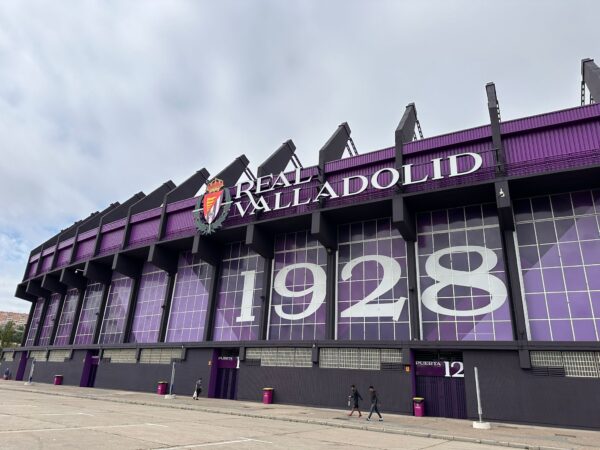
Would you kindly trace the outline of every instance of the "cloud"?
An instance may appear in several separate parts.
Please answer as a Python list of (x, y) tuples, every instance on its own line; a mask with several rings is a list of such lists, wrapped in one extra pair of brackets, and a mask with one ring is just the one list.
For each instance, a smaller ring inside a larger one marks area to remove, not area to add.
[(577, 105), (580, 58), (594, 56), (600, 36), (595, 22), (600, 5), (596, 2), (535, 1), (531, 2), (403, 1), (219, 1), (40, 2), (8, 0), (0, 8), (0, 133), (2, 137), (0, 175), (0, 236), (1, 274), (0, 309), (24, 310), (26, 302), (11, 299), (24, 270), (28, 251), (75, 221), (117, 200), (123, 201), (139, 190), (149, 192), (169, 178), (178, 183), (203, 166), (216, 173), (238, 155), (247, 154), (254, 169), (282, 142), (293, 137), (304, 165), (316, 164), (318, 149), (341, 122), (348, 120), (361, 153), (392, 145), (395, 127), (407, 103), (415, 101), (426, 136), (487, 123), (484, 83), (495, 80), (504, 120)]

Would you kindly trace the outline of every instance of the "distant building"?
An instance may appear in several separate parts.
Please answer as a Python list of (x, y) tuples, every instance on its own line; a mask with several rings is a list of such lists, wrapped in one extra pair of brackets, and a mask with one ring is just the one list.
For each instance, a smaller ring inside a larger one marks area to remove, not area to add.
[(27, 325), (28, 314), (24, 313), (8, 312), (4, 311), (0, 311), (0, 327), (7, 323), (11, 321), (17, 326), (22, 325)]

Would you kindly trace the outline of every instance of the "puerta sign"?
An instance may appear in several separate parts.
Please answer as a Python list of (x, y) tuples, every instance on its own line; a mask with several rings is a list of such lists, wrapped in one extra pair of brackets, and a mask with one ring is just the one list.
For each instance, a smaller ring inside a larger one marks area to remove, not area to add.
[(415, 374), (418, 376), (428, 376), (454, 378), (464, 378), (464, 366), (463, 362), (455, 361), (452, 362), (448, 361), (415, 361)]
[[(404, 164), (400, 170), (391, 167), (379, 169), (369, 176), (361, 175), (352, 175), (341, 180), (340, 189), (335, 189), (327, 180), (321, 185), (315, 195), (307, 197), (301, 193), (313, 179), (313, 175), (302, 179), (300, 167), (295, 169), (293, 178), (282, 172), (278, 175), (270, 174), (252, 180), (239, 182), (235, 187), (235, 195), (232, 200), (229, 188), (225, 187), (223, 181), (215, 178), (208, 184), (206, 193), (198, 198), (193, 214), (196, 226), (200, 234), (207, 235), (213, 233), (222, 226), (232, 206), (237, 209), (241, 218), (259, 212), (270, 212), (318, 202), (324, 199), (332, 199), (350, 197), (360, 194), (370, 187), (377, 190), (388, 190), (399, 184), (406, 185), (420, 184), (425, 182), (467, 175), (475, 172), (483, 166), (482, 156), (476, 153), (467, 152), (448, 156), (448, 158), (435, 158), (430, 161), (432, 177), (428, 174), (419, 179), (413, 179), (413, 164)], [(292, 199), (286, 202), (282, 200), (283, 188), (292, 188)], [(448, 161), (449, 173), (445, 175), (441, 172), (444, 159)], [(274, 191), (278, 191), (267, 199), (264, 194)], [(387, 175), (386, 181), (382, 182), (383, 174)], [(462, 165), (459, 169), (459, 160)]]

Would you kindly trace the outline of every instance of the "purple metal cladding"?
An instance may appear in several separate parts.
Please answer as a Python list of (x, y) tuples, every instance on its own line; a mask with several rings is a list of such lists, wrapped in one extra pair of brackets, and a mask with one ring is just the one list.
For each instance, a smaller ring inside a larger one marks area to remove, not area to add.
[(64, 304), (62, 309), (55, 339), (53, 345), (58, 346), (69, 344), (69, 339), (74, 322), (76, 309), (79, 293), (78, 289), (69, 289), (66, 294)]
[(128, 247), (134, 246), (141, 243), (155, 241), (158, 235), (158, 230), (160, 219), (160, 217), (149, 220), (142, 221), (131, 225), (131, 232), (129, 240)]
[(123, 218), (116, 221), (111, 222), (107, 224), (104, 224), (101, 229), (101, 233), (103, 233), (118, 229), (118, 228), (122, 228), (125, 226), (126, 222), (126, 218)]
[(77, 250), (75, 260), (80, 261), (89, 257), (93, 256), (94, 249), (95, 245), (95, 240), (93, 237), (83, 241), (78, 242)]
[(89, 230), (78, 235), (77, 241), (80, 242), (96, 236), (98, 229), (96, 228)]
[(27, 337), (25, 346), (31, 346), (34, 344), (35, 336), (40, 325), (42, 311), (44, 302), (44, 298), (38, 298), (34, 311), (33, 316)]
[(130, 222), (132, 223), (136, 223), (144, 221), (150, 219), (155, 218), (159, 218), (161, 214), (162, 210), (162, 207), (159, 207), (145, 211), (140, 212), (135, 214), (131, 216), (131, 218)]
[(59, 249), (56, 262), (56, 268), (61, 267), (68, 264), (70, 259), (71, 251), (71, 247), (67, 247), (63, 249)]
[(28, 278), (30, 278), (36, 275), (38, 263), (38, 261), (34, 261), (36, 262), (31, 263), (28, 270)]
[(42, 255), (42, 256), (46, 256), (50, 254), (54, 253), (54, 251), (56, 246), (52, 246), (52, 247), (47, 248), (43, 250)]
[(99, 254), (103, 255), (111, 252), (112, 250), (117, 249), (121, 246), (123, 239), (124, 231), (123, 227), (115, 230), (109, 231), (105, 233), (100, 236), (101, 242), (100, 247)]
[(72, 237), (63, 241), (59, 242), (58, 246), (58, 250), (59, 250), (72, 246), (72, 245), (74, 241), (74, 237)]
[(40, 269), (42, 273), (46, 272), (51, 269), (52, 262), (53, 256), (51, 253), (50, 255), (42, 257), (41, 267)]

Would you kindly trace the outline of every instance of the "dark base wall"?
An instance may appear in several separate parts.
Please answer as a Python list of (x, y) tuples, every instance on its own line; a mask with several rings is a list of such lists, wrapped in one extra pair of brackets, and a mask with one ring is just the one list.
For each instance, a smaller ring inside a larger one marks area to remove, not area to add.
[(502, 351), (487, 352), (483, 351), (465, 351), (463, 355), (465, 366), (465, 375), (468, 415), (475, 420), (477, 416), (477, 403), (473, 367), (478, 366), (483, 413), (485, 419), (489, 420), (538, 424), (583, 428), (600, 428), (600, 385), (600, 380), (591, 378), (556, 377), (535, 375), (529, 370), (520, 369), (518, 352)]
[[(127, 390), (145, 392), (156, 392), (158, 381), (171, 381), (171, 364), (139, 364), (109, 363), (102, 361), (97, 372), (94, 386), (99, 388)], [(203, 388), (202, 397), (207, 395), (210, 372), (209, 362), (212, 357), (212, 349), (188, 349), (185, 361), (176, 363), (174, 393), (180, 395), (192, 395), (197, 378), (203, 378)]]
[(373, 385), (379, 393), (382, 411), (386, 411), (412, 414), (412, 386), (411, 375), (401, 371), (387, 371), (353, 370), (309, 368), (271, 367), (249, 366), (242, 363), (239, 369), (237, 398), (241, 400), (260, 401), (262, 396), (262, 388), (267, 387), (274, 387), (274, 401), (278, 403), (300, 404), (336, 408), (346, 408), (351, 385), (355, 384), (362, 397), (361, 408), (368, 409), (369, 403), (368, 385)]
[[(72, 358), (62, 362), (36, 362), (33, 377), (33, 382), (50, 383), (54, 383), (54, 376), (58, 374), (63, 375), (63, 384), (68, 385), (79, 386), (81, 379), (84, 364), (84, 360), (87, 353), (87, 350), (75, 350), (72, 354)], [(23, 379), (25, 382), (28, 378), (31, 370), (32, 359), (30, 358), (27, 363)]]

